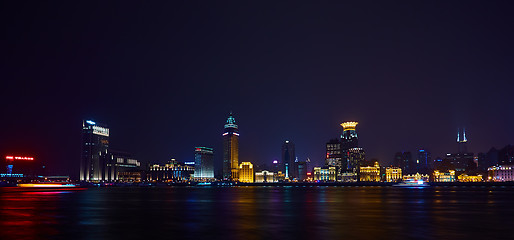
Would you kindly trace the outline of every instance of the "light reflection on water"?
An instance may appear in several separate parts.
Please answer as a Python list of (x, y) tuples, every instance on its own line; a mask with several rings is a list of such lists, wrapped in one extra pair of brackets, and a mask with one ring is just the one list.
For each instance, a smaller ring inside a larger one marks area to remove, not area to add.
[(430, 239), (439, 238), (443, 239), (468, 237), (489, 239), (514, 234), (514, 230), (508, 226), (513, 223), (514, 209), (511, 202), (514, 197), (514, 188), (479, 188), (469, 187), (449, 188), (443, 187), (416, 189), (407, 189), (387, 187), (172, 187), (168, 188), (97, 188), (74, 192), (10, 192), (0, 188), (0, 231), (3, 239), (130, 239), (140, 236), (149, 239), (156, 238), (199, 239), (203, 238), (218, 239), (345, 239), (409, 239), (413, 238)]

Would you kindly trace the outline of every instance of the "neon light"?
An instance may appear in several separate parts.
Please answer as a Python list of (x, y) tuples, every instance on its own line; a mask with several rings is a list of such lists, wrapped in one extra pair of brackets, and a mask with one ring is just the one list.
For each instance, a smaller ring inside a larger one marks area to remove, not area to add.
[(184, 164), (189, 165), (193, 165), (196, 163), (194, 162), (186, 162)]
[(223, 136), (229, 135), (228, 134), (228, 133), (224, 133)]
[(28, 157), (12, 156), (6, 156), (6, 160), (27, 160), (31, 161), (35, 159), (32, 157)]
[(85, 122), (91, 125), (96, 125), (96, 123), (94, 121), (88, 120)]
[(278, 160), (274, 160), (273, 162), (274, 164), (278, 164)]
[(234, 135), (239, 136), (239, 133), (233, 133)]

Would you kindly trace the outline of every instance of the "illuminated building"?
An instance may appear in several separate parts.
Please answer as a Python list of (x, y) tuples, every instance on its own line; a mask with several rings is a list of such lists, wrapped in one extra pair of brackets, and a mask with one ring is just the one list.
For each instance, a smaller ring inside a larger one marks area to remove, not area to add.
[(341, 170), (338, 174), (340, 179), (342, 179), (342, 173), (353, 173), (354, 176), (357, 176), (359, 172), (359, 166), (363, 163), (365, 154), (363, 149), (358, 147), (358, 136), (356, 131), (356, 127), (359, 122), (345, 122), (340, 124), (343, 128), (343, 131), (341, 135), (341, 152), (342, 156)]
[(175, 159), (171, 159), (169, 162), (164, 165), (154, 164), (149, 167), (150, 173), (149, 180), (152, 181), (170, 182), (177, 181), (187, 181), (194, 177), (194, 165), (186, 164), (183, 165), (178, 163)]
[(204, 147), (196, 147), (195, 150), (195, 167), (194, 178), (198, 180), (212, 180), (214, 177), (214, 164), (213, 160), (214, 156), (213, 150), (212, 148)]
[(239, 157), (239, 148), (238, 144), (239, 134), (238, 127), (231, 112), (224, 126), (223, 141), (223, 179), (237, 181), (238, 177)]
[(514, 181), (514, 165), (501, 165), (499, 166), (493, 166), (488, 168), (488, 172), (489, 172), (488, 176), (488, 180), (490, 181), (501, 182)]
[(316, 181), (336, 181), (336, 168), (334, 167), (314, 167), (313, 176), (314, 174), (313, 179)]
[(255, 173), (255, 181), (256, 183), (271, 182), (277, 182), (277, 180), (275, 178), (276, 173), (271, 172), (264, 170), (263, 171)]
[(398, 167), (387, 167), (386, 170), (386, 181), (389, 182), (397, 182), (402, 180), (402, 169)]
[(283, 168), (286, 180), (287, 179), (291, 179), (291, 180), (297, 177), (296, 174), (296, 170), (295, 172), (296, 167), (295, 158), (296, 160), (295, 151), (295, 147), (294, 143), (291, 142), (286, 140), (282, 146), (282, 163), (284, 164), (284, 168)]
[(326, 159), (325, 163), (327, 166), (331, 166), (335, 167), (340, 168), (342, 164), (342, 162), (341, 141), (338, 139), (332, 139), (327, 143), (326, 144)]
[(446, 172), (442, 172), (438, 170), (436, 170), (433, 172), (434, 178), (434, 182), (455, 182), (455, 172), (454, 170), (450, 170)]
[(285, 174), (281, 171), (277, 171), (279, 172), (275, 173), (275, 179), (277, 182), (281, 182), (285, 181)]
[(143, 179), (144, 181), (144, 171), (132, 170), (134, 171), (127, 170), (129, 171), (122, 171), (118, 172), (118, 181), (123, 182), (141, 182)]
[(483, 180), (482, 175), (470, 176), (466, 174), (462, 174), (458, 176), (458, 181), (461, 182), (482, 182)]
[(360, 181), (365, 182), (380, 182), (380, 167), (378, 162), (376, 162), (375, 161), (374, 166), (361, 166), (360, 168), (359, 177)]
[(107, 181), (123, 181), (119, 177), (120, 172), (129, 172), (138, 171), (141, 164), (138, 160), (134, 159), (130, 153), (114, 150), (109, 150), (107, 158), (108, 160), (106, 166), (106, 174), (104, 180)]
[(105, 126), (90, 120), (83, 120), (82, 137), (82, 155), (80, 165), (80, 172), (79, 177), (81, 181), (101, 181), (108, 180), (108, 176), (109, 172), (107, 168), (109, 143), (109, 129)]
[(37, 164), (35, 158), (30, 156), (25, 156), (7, 155), (4, 160), (0, 160), (0, 178), (7, 180), (19, 180), (22, 178), (26, 179), (27, 178), (35, 178), (40, 172), (39, 164)]
[(253, 183), (254, 181), (254, 173), (253, 164), (250, 162), (242, 162), (239, 166), (239, 181), (242, 182), (249, 183)]
[(345, 122), (340, 124), (343, 128), (343, 132), (341, 136), (341, 147), (342, 149), (346, 149), (357, 148), (358, 146), (358, 137), (356, 131), (356, 127), (358, 123), (359, 122)]
[(422, 180), (424, 182), (429, 182), (430, 177), (429, 176), (428, 174), (424, 174), (416, 173), (417, 174), (413, 174), (403, 175), (403, 181), (408, 182), (416, 182), (420, 180)]

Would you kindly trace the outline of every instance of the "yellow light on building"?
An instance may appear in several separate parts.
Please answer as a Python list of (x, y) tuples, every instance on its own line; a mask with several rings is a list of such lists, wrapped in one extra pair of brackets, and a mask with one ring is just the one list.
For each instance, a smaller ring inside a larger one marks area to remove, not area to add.
[(355, 130), (358, 123), (359, 122), (345, 122), (340, 124), (343, 128), (344, 131), (351, 130)]
[(435, 170), (433, 174), (434, 176), (434, 181), (437, 182), (455, 182), (455, 172), (454, 170), (450, 170), (447, 172), (440, 172), (439, 170)]
[(402, 180), (402, 169), (397, 167), (387, 167), (386, 170), (386, 181), (389, 182), (397, 182)]
[(482, 175), (470, 176), (466, 174), (462, 174), (458, 176), (458, 181), (461, 182), (482, 182), (483, 180)]
[(319, 167), (314, 167), (313, 175), (314, 175), (313, 179), (316, 181), (336, 181), (336, 168), (334, 167), (323, 168)]
[(254, 181), (254, 173), (253, 164), (250, 162), (242, 162), (239, 166), (239, 180), (240, 182), (253, 183)]
[(364, 181), (364, 182), (368, 181), (373, 182), (379, 182), (380, 180), (380, 167), (378, 162), (376, 162), (375, 161), (374, 166), (368, 166), (360, 167), (360, 172), (359, 170), (360, 176), (360, 181)]

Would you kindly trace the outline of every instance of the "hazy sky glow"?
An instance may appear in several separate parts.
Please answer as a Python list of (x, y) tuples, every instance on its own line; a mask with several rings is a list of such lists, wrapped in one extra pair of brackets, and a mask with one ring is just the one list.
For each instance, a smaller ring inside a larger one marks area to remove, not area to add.
[(387, 164), (397, 151), (427, 147), (436, 157), (456, 150), (456, 127), (466, 126), (470, 151), (477, 152), (514, 143), (514, 65), (512, 3), (487, 1), (438, 2), (432, 1), (326, 3), (276, 2), (190, 2), (59, 2), (31, 3), (9, 1), (0, 3), (0, 15), (4, 36), (1, 40), (1, 117), (0, 154), (25, 153), (45, 161), (53, 174), (78, 174), (81, 121), (89, 118), (108, 124), (111, 129), (111, 147), (132, 152), (143, 162), (163, 162), (172, 157), (182, 161), (192, 160), (195, 146), (215, 147), (216, 162), (221, 162), (222, 131), (228, 112), (233, 111), (240, 130), (240, 161), (269, 162), (280, 157), (281, 143), (285, 140), (294, 141), (299, 159), (311, 158), (314, 163), (322, 163), (326, 141), (340, 135), (342, 121), (359, 121), (357, 131), (368, 156)]

